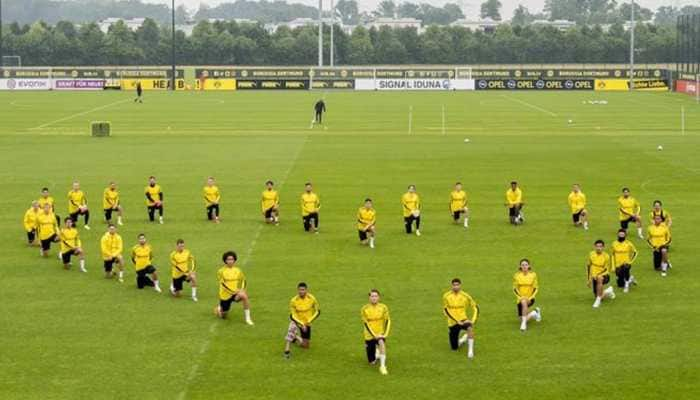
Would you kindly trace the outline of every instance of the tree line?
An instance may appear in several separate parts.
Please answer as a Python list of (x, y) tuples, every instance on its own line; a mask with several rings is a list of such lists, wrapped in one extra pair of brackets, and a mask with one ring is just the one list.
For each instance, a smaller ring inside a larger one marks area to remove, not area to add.
[[(605, 30), (598, 26), (575, 27), (565, 32), (546, 26), (501, 25), (494, 32), (479, 32), (453, 26), (431, 26), (421, 33), (412, 28), (392, 29), (366, 29), (358, 26), (350, 35), (337, 28), (335, 32), (336, 65), (407, 64), (484, 64), (507, 63), (622, 63), (628, 60), (629, 35), (619, 23)], [(171, 61), (171, 32), (169, 27), (160, 25), (148, 18), (141, 27), (132, 32), (121, 20), (113, 25), (104, 34), (95, 23), (77, 26), (66, 20), (53, 25), (39, 22), (28, 25), (10, 24), (4, 33), (5, 55), (20, 55), (25, 66), (122, 65), (168, 65)], [(314, 65), (317, 60), (317, 27), (309, 26), (292, 30), (284, 26), (270, 34), (262, 24), (199, 21), (190, 37), (178, 30), (175, 39), (176, 63), (183, 65)], [(673, 62), (675, 58), (675, 27), (639, 24), (636, 30), (637, 63)], [(327, 61), (329, 44), (327, 31), (324, 36)]]

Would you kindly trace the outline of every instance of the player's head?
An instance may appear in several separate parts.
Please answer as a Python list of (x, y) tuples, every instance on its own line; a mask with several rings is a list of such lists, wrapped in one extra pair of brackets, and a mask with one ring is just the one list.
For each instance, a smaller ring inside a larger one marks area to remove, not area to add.
[(629, 197), (630, 195), (630, 189), (626, 187), (622, 189), (622, 195), (625, 197)]
[(274, 182), (271, 180), (267, 180), (265, 184), (268, 189), (272, 189), (274, 186)]
[(113, 181), (112, 180), (109, 184), (109, 188), (112, 190), (116, 190), (116, 186), (117, 187), (115, 182)]
[(226, 251), (222, 256), (222, 260), (225, 264), (229, 266), (233, 266), (236, 263), (237, 259), (237, 255), (235, 251)]
[(518, 186), (518, 182), (516, 181), (511, 181), (510, 184), (511, 187), (514, 191)]
[(413, 193), (417, 192), (416, 191), (416, 186), (412, 184), (408, 186), (408, 192)]
[(600, 253), (604, 250), (605, 246), (605, 244), (603, 240), (599, 239), (594, 242), (594, 244), (595, 250), (599, 253)]
[(524, 258), (520, 260), (519, 267), (521, 271), (525, 272), (530, 270), (530, 263), (529, 259), (525, 258)]
[(461, 286), (462, 284), (461, 279), (457, 278), (453, 278), (451, 282), (451, 285), (452, 291), (457, 292), (458, 292), (461, 290)]
[(308, 288), (306, 283), (304, 282), (300, 282), (297, 286), (297, 290), (298, 294), (300, 297), (304, 297), (307, 293)]
[(142, 245), (144, 245), (146, 242), (146, 238), (145, 234), (141, 233), (138, 236), (138, 243)]
[(64, 219), (64, 223), (67, 228), (69, 228), (73, 227), (73, 220), (69, 217), (68, 217)]
[(380, 298), (380, 294), (378, 290), (376, 289), (371, 289), (369, 293), (369, 299), (370, 303), (375, 304), (377, 304), (378, 303)]
[(307, 182), (306, 184), (305, 182), (305, 191), (307, 192), (311, 192), (313, 188), (313, 186), (311, 182)]
[(45, 203), (43, 207), (44, 212), (48, 214), (51, 210), (51, 205), (49, 203)]
[(577, 192), (576, 193), (580, 192), (580, 186), (577, 182), (576, 184), (573, 184), (572, 188), (573, 192)]
[(156, 181), (156, 180), (155, 176), (149, 176), (148, 181), (150, 185), (155, 185)]
[(49, 195), (49, 189), (45, 187), (41, 189), (41, 195), (44, 197), (48, 197)]
[(207, 185), (212, 186), (213, 186), (215, 181), (213, 177), (212, 178), (211, 176), (207, 178)]
[(653, 208), (658, 211), (659, 210), (662, 208), (662, 202), (659, 200), (655, 200), (653, 203)]
[(36, 201), (32, 201), (31, 206), (35, 211), (39, 209), (39, 202), (35, 200)]
[(627, 235), (627, 231), (625, 229), (621, 228), (619, 228), (617, 233), (617, 237), (620, 242), (622, 242), (625, 240), (626, 240)]
[(108, 226), (108, 232), (111, 234), (115, 234), (116, 232), (116, 227), (113, 223), (109, 223)]
[(76, 191), (80, 189), (80, 183), (78, 181), (74, 181), (72, 184), (72, 189)]
[(663, 219), (661, 215), (657, 214), (658, 215), (654, 215), (654, 225), (660, 225), (663, 221)]
[(373, 202), (371, 198), (366, 198), (364, 201), (364, 206), (367, 208), (371, 208), (373, 204)]
[(460, 182), (456, 182), (455, 186), (455, 190), (460, 191), (458, 190), (462, 190), (462, 183)]
[(185, 246), (185, 241), (182, 239), (178, 239), (176, 242), (176, 247), (178, 251), (180, 251), (184, 250)]

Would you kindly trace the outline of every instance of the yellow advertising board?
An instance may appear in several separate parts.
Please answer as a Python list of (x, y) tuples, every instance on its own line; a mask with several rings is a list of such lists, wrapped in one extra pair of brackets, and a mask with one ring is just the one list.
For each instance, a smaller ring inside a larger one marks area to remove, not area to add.
[(233, 91), (237, 89), (237, 80), (224, 78), (220, 79), (204, 78), (199, 80), (198, 88), (201, 90), (212, 91)]
[[(170, 87), (170, 79), (155, 78), (157, 79), (121, 79), (121, 90), (135, 90), (138, 82), (140, 82), (143, 90), (168, 90)], [(185, 90), (185, 79), (176, 79), (176, 90)]]
[[(629, 91), (629, 80), (623, 79), (595, 79), (595, 91)], [(634, 90), (655, 91), (666, 91), (669, 89), (666, 81), (661, 79), (646, 79), (642, 80), (634, 80)]]

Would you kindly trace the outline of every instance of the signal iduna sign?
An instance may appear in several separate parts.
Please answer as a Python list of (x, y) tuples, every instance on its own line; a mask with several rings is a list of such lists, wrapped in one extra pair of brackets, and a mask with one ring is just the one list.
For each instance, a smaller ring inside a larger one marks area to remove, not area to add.
[(474, 90), (474, 81), (467, 79), (375, 79), (357, 79), (355, 82), (355, 90), (378, 90), (409, 91), (420, 91), (431, 90), (438, 91), (461, 90)]

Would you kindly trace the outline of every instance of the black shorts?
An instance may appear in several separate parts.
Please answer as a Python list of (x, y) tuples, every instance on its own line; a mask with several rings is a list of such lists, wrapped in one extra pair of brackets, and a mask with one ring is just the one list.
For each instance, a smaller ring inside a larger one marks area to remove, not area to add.
[(41, 247), (43, 251), (47, 251), (50, 250), (51, 243), (56, 242), (57, 240), (57, 235), (55, 234), (50, 237), (41, 241)]
[(87, 210), (83, 212), (82, 212), (79, 210), (75, 212), (69, 214), (70, 219), (71, 219), (75, 222), (77, 222), (79, 216), (87, 213)]
[[(517, 308), (518, 316), (523, 316), (522, 307), (522, 305), (519, 301), (517, 304)], [(535, 299), (531, 299), (528, 303), (528, 307), (530, 307), (535, 304)]]
[(309, 231), (311, 227), (311, 221), (313, 218), (314, 222), (314, 227), (317, 228), (319, 227), (319, 214), (317, 213), (311, 213), (306, 216), (303, 216), (303, 223), (305, 231)]
[(118, 206), (114, 207), (116, 208), (104, 209), (105, 220), (110, 221), (112, 218), (112, 213), (115, 211), (117, 211)]
[(620, 224), (621, 228), (627, 230), (629, 226), (630, 223), (635, 223), (635, 218), (633, 217), (629, 217), (628, 219), (620, 221)]
[(311, 339), (311, 326), (307, 326), (306, 329), (306, 331), (302, 330), (300, 326), (299, 328), (299, 332), (302, 339), (309, 340)]
[(466, 212), (463, 208), (462, 210), (453, 211), (452, 216), (455, 221), (458, 221), (462, 214), (463, 214)]
[[(610, 281), (610, 277), (609, 275), (605, 275), (603, 278), (603, 285), (607, 285)], [(596, 285), (595, 281), (593, 281), (591, 286), (593, 291), (593, 295), (597, 295), (596, 289)]]
[(34, 243), (36, 236), (36, 229), (32, 229), (32, 230), (27, 232), (27, 235), (28, 243)]
[(225, 300), (220, 300), (220, 308), (222, 312), (227, 312), (229, 311), (232, 304), (232, 303), (241, 301), (236, 299), (236, 295), (232, 295), (229, 299)]
[(364, 241), (367, 240), (368, 236), (368, 234), (367, 232), (362, 230), (358, 230), (358, 234), (360, 241)]
[(174, 278), (172, 282), (174, 290), (178, 292), (183, 290), (183, 286), (184, 282), (190, 282), (190, 278), (186, 275), (182, 275), (182, 276), (178, 278)]
[(274, 207), (272, 207), (264, 211), (264, 217), (267, 219), (272, 219), (274, 210)]
[(139, 277), (142, 277), (148, 274), (151, 274), (156, 272), (156, 268), (152, 265), (149, 265), (144, 268), (136, 272)]
[(511, 217), (515, 217), (519, 215), (519, 211), (517, 206), (511, 206), (513, 207), (509, 207), (509, 216)]
[(114, 269), (113, 268), (114, 263), (118, 261), (116, 258), (111, 258), (113, 259), (103, 260), (104, 271), (109, 273), (110, 272)]
[(573, 222), (577, 224), (578, 223), (580, 222), (580, 219), (584, 211), (585, 210), (581, 210), (581, 211), (572, 214), (572, 218)]
[(64, 264), (69, 264), (73, 255), (76, 255), (76, 251), (75, 249), (71, 249), (71, 250), (61, 253), (62, 260)]

